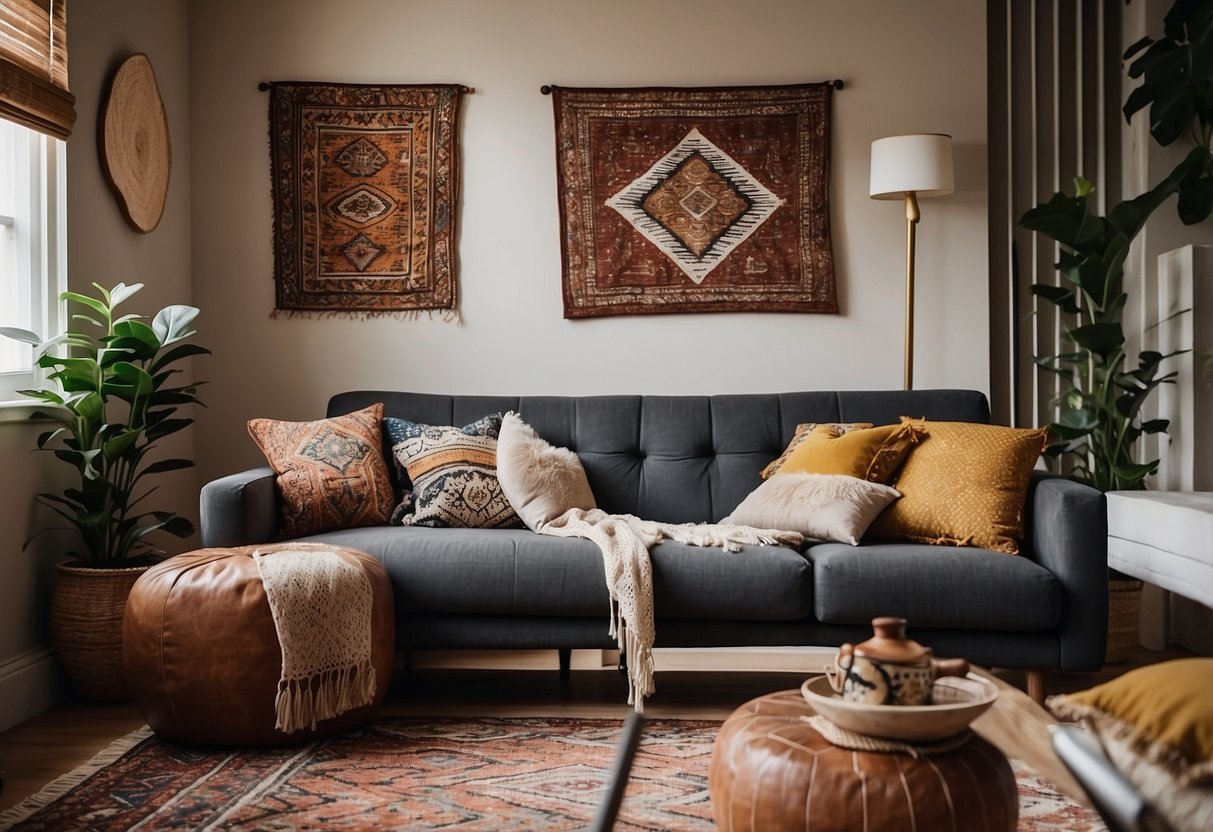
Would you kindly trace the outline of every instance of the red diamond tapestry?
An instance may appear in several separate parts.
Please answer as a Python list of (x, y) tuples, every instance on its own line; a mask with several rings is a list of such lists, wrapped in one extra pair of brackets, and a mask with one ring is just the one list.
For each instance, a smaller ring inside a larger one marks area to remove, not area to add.
[(455, 212), (457, 193), (457, 123), (460, 101), (467, 88), (456, 85), (410, 85), (368, 86), (279, 82), (270, 85), (270, 137), (275, 227), (276, 314), (372, 316), (415, 314), (424, 310), (456, 310), (457, 295), (454, 270)]
[(574, 318), (637, 314), (742, 311), (837, 313), (829, 218), (830, 101), (835, 82), (817, 84), (758, 87), (597, 89), (553, 87), (562, 237), (564, 316)]

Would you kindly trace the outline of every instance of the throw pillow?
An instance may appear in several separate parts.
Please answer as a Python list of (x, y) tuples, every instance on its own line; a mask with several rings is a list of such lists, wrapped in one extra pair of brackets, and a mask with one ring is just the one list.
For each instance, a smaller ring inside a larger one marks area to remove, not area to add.
[(808, 473), (844, 475), (881, 483), (888, 483), (914, 447), (922, 432), (918, 426), (905, 423), (840, 433), (834, 426), (822, 425), (814, 429), (792, 453), (780, 469), (780, 473)]
[[(406, 495), (406, 502), (412, 502), (407, 497), (412, 488), (412, 484), (404, 467), (395, 456), (396, 447), (408, 439), (418, 437), (429, 425), (391, 416), (383, 418), (383, 431), (393, 464), (397, 482)], [(497, 439), (502, 420), (501, 413), (492, 413), (477, 420), (459, 429), (464, 433), (471, 436), (485, 436)]]
[(811, 539), (847, 543), (856, 547), (868, 527), (881, 511), (900, 496), (898, 491), (889, 486), (843, 475), (800, 473), (778, 473), (768, 479), (743, 500), (733, 512), (721, 521), (765, 529), (796, 531)]
[(1140, 668), (1089, 690), (1050, 698), (1047, 705), (1059, 718), (1081, 720), (1096, 733), (1113, 764), (1179, 832), (1213, 829), (1213, 695), (1213, 658), (1192, 658), (1164, 662)]
[(792, 453), (808, 436), (814, 429), (820, 426), (826, 426), (837, 429), (838, 433), (847, 433), (854, 430), (864, 429), (873, 427), (872, 423), (810, 423), (801, 423), (796, 426), (793, 437), (780, 455), (760, 471), (761, 478), (765, 480), (776, 473)]
[(281, 500), (282, 537), (291, 538), (332, 529), (383, 524), (390, 518), (394, 499), (387, 466), (382, 453), (380, 426), (383, 405), (378, 403), (359, 411), (335, 418), (306, 422), (289, 422), (255, 418), (248, 423), (248, 431), (277, 475), (277, 485)]
[(907, 460), (893, 484), (904, 496), (879, 516), (869, 531), (872, 538), (901, 539), (931, 544), (979, 547), (1017, 555), (1023, 532), (1023, 511), (1031, 473), (1048, 440), (1048, 429), (1017, 429), (983, 424), (902, 419), (925, 429), (926, 435)]
[(422, 426), (419, 435), (405, 439), (394, 447), (394, 455), (405, 469), (414, 489), (414, 506), (410, 513), (405, 505), (398, 509), (393, 521), (405, 526), (491, 528), (505, 528), (519, 526), (519, 518), (502, 491), (496, 472), (497, 440), (493, 437), (467, 434), (464, 429), (451, 426)]
[(502, 489), (513, 508), (527, 527), (534, 530), (540, 525), (552, 521), (574, 507), (589, 510), (597, 507), (580, 459), (569, 449), (556, 447), (548, 443), (514, 412), (509, 412), (503, 417), (497, 447), (497, 473)]

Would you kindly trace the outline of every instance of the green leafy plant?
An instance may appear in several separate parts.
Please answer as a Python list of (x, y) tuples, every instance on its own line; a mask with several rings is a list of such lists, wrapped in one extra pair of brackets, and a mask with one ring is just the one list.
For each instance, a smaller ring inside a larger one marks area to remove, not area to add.
[(37, 366), (49, 371), (44, 386), (18, 392), (49, 406), (43, 414), (60, 425), (38, 436), (37, 446), (76, 469), (79, 483), (59, 494), (39, 493), (35, 499), (68, 521), (85, 545), (83, 551), (69, 553), (94, 568), (130, 566), (130, 559), (158, 554), (147, 535), (159, 530), (182, 538), (194, 532), (192, 522), (172, 512), (137, 509), (157, 486), (138, 492), (145, 477), (190, 467), (193, 461), (179, 458), (148, 460), (158, 441), (187, 427), (194, 420), (176, 416), (180, 406), (198, 403), (198, 383), (171, 386), (180, 370), (171, 366), (188, 357), (210, 352), (188, 340), (197, 333), (190, 327), (199, 309), (175, 304), (159, 311), (148, 326), (140, 315), (128, 314), (116, 317), (116, 308), (141, 289), (143, 284), (118, 284), (108, 291), (96, 283), (97, 298), (66, 291), (60, 299), (82, 310), (72, 316), (67, 332), (46, 340), (27, 330), (0, 326), (0, 335), (33, 345)]
[(1050, 425), (1053, 438), (1046, 452), (1056, 466), (1103, 491), (1145, 488), (1145, 479), (1156, 471), (1160, 460), (1137, 461), (1134, 448), (1141, 435), (1164, 433), (1170, 425), (1165, 419), (1142, 420), (1142, 407), (1156, 388), (1173, 380), (1177, 373), (1164, 371), (1164, 362), (1178, 353), (1141, 352), (1134, 363), (1126, 353), (1122, 318), (1128, 297), (1123, 288), (1124, 267), (1131, 245), (1152, 214), (1176, 193), (1179, 217), (1186, 225), (1201, 222), (1213, 215), (1213, 156), (1209, 155), (1213, 131), (1213, 3), (1208, 0), (1178, 0), (1165, 17), (1163, 38), (1145, 37), (1126, 51), (1125, 60), (1140, 55), (1129, 67), (1129, 76), (1143, 81), (1129, 96), (1123, 109), (1127, 120), (1148, 105), (1150, 132), (1161, 145), (1169, 145), (1187, 133), (1195, 146), (1164, 180), (1140, 196), (1114, 206), (1104, 218), (1091, 211), (1092, 186), (1085, 179), (1077, 178), (1073, 197), (1058, 192), (1047, 202), (1024, 213), (1019, 226), (1045, 235), (1059, 244), (1060, 285), (1034, 284), (1031, 292), (1058, 307), (1070, 352), (1036, 357), (1036, 365), (1059, 374), (1063, 383), (1058, 420)]
[(1148, 106), (1149, 130), (1160, 146), (1168, 146), (1187, 134), (1196, 148), (1205, 150), (1201, 164), (1192, 165), (1178, 187), (1177, 211), (1182, 222), (1189, 225), (1201, 222), (1213, 215), (1213, 157), (1208, 153), (1213, 135), (1213, 3), (1208, 0), (1177, 0), (1164, 18), (1163, 38), (1144, 37), (1125, 51), (1125, 60), (1138, 56), (1129, 67), (1129, 77), (1143, 81), (1127, 98), (1123, 111), (1127, 120)]

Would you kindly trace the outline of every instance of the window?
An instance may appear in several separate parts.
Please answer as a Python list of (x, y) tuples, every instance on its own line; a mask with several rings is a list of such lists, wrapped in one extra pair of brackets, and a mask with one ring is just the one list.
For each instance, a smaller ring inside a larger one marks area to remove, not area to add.
[[(66, 287), (66, 232), (65, 142), (0, 118), (0, 325), (32, 330), (44, 337), (56, 334), (63, 328), (58, 294)], [(0, 340), (0, 401), (18, 400), (15, 391), (39, 382), (30, 346), (5, 338)]]

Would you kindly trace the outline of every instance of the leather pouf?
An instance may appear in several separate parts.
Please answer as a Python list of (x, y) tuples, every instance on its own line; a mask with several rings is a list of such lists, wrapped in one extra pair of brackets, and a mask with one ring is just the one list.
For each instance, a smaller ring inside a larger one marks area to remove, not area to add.
[[(149, 569), (133, 587), (127, 603), (123, 635), (124, 656), (129, 691), (144, 719), (159, 736), (179, 742), (205, 745), (280, 746), (304, 742), (352, 728), (368, 720), (385, 698), (393, 669), (395, 629), (392, 589), (384, 566), (368, 554), (345, 547), (314, 544), (286, 543), (228, 549), (210, 548), (175, 556)], [(253, 553), (312, 547), (335, 552), (364, 569), (372, 587), (372, 662), (376, 676), (376, 693), (372, 703), (319, 722), (315, 731), (306, 729), (286, 734), (275, 728), (275, 701), (282, 669), (282, 655), (273, 619)]]
[(852, 832), (856, 830), (988, 830), (992, 832), (1013, 832), (1017, 829), (1018, 797), (1014, 775), (1003, 753), (976, 735), (953, 751), (914, 758), (908, 754), (853, 751), (833, 746), (803, 718), (814, 713), (798, 691), (783, 691), (752, 700), (733, 713), (725, 722), (716, 741), (710, 769), (710, 792), (716, 826), (723, 832), (787, 832), (794, 830)]

